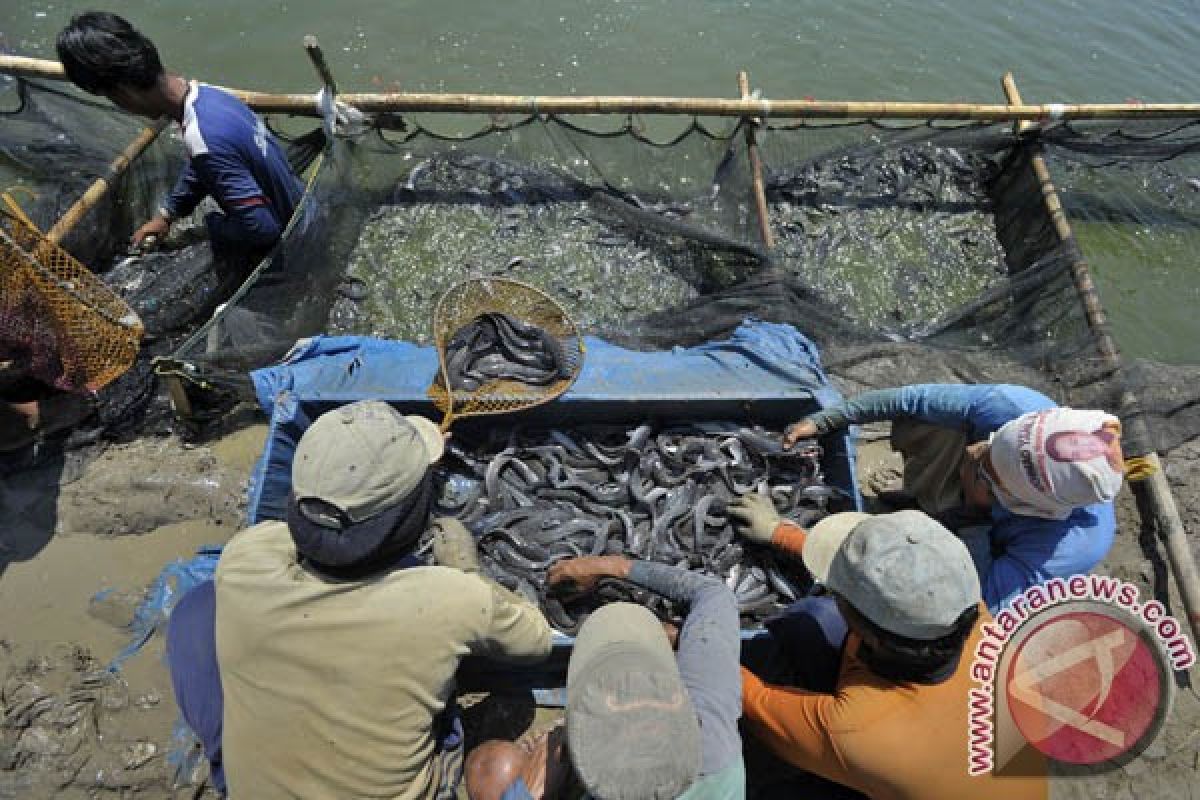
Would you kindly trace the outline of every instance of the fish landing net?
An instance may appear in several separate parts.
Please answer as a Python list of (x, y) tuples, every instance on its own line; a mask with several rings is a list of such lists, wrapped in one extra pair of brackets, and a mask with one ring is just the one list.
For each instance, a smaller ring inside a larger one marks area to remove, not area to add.
[[(427, 393), (443, 416), (442, 429), (447, 430), (455, 419), (469, 416), (503, 414), (534, 407), (555, 399), (567, 390), (581, 371), (584, 357), (584, 343), (576, 325), (563, 308), (551, 297), (533, 286), (517, 281), (499, 278), (481, 278), (464, 281), (451, 287), (440, 297), (433, 316), (432, 333), (439, 360), (439, 373)], [(469, 390), (455, 388), (450, 369), (449, 352), (454, 335), (481, 317), (500, 314), (508, 316), (544, 332), (556, 342), (561, 359), (558, 376), (543, 385), (507, 377), (492, 378)]]
[(142, 321), (127, 305), (68, 252), (42, 234), (35, 225), (21, 215), (0, 209), (0, 341), (5, 343), (0, 356), (46, 384), (67, 391), (97, 391), (127, 371), (136, 358), (143, 329)]

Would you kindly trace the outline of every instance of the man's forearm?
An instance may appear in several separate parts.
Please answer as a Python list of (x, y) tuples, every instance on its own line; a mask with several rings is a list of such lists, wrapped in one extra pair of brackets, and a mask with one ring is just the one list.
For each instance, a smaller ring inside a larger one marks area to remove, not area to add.
[(706, 588), (714, 583), (721, 584), (719, 580), (711, 576), (674, 567), (645, 561), (633, 560), (629, 569), (628, 579), (633, 582), (691, 608), (697, 596)]
[(200, 181), (199, 177), (193, 165), (189, 163), (177, 180), (173, 188), (163, 203), (162, 210), (166, 212), (169, 221), (191, 214), (207, 193)]
[(865, 392), (837, 406), (817, 412), (807, 418), (816, 425), (818, 434), (823, 435), (850, 425), (906, 418), (941, 426), (956, 427), (968, 424), (972, 417), (972, 403), (986, 390), (987, 386), (944, 384), (923, 384)]
[(677, 664), (695, 710), (701, 722), (702, 738), (702, 774), (712, 774), (734, 763), (741, 755), (741, 742), (736, 723), (741, 715), (741, 698), (738, 664), (740, 649), (739, 618), (736, 600), (727, 586), (717, 578), (676, 567), (641, 561), (633, 561), (627, 579), (687, 606), (688, 610), (679, 638)]
[(850, 425), (892, 419), (901, 414), (903, 407), (899, 389), (883, 389), (863, 393), (836, 406), (813, 413), (807, 419), (815, 424), (819, 435), (823, 435), (846, 428)]
[(784, 519), (780, 522), (774, 532), (770, 543), (775, 548), (795, 558), (801, 558), (808, 533), (793, 521)]

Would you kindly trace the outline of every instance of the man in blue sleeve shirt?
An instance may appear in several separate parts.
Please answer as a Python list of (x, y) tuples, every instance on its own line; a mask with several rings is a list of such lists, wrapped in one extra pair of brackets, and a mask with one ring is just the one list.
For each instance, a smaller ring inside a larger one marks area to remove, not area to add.
[(588, 557), (558, 561), (546, 575), (550, 585), (588, 590), (605, 577), (622, 578), (673, 599), (687, 609), (674, 655), (662, 625), (645, 607), (619, 602), (601, 607), (586, 620), (577, 637), (568, 668), (565, 747), (557, 734), (542, 737), (526, 748), (499, 739), (483, 743), (467, 757), (466, 782), (471, 800), (547, 800), (564, 795), (565, 774), (572, 769), (590, 798), (679, 798), (683, 800), (740, 800), (747, 795), (738, 722), (741, 712), (739, 616), (732, 592), (717, 578), (677, 567), (613, 556)]
[(785, 444), (859, 423), (892, 420), (892, 446), (904, 456), (904, 490), (925, 513), (943, 517), (962, 508), (988, 514), (990, 524), (958, 530), (975, 559), (987, 606), (995, 614), (1026, 588), (1052, 578), (1088, 572), (1109, 552), (1116, 529), (1113, 499), (1121, 487), (1123, 462), (1118, 419), (1101, 411), (1084, 411), (1058, 407), (1048, 397), (1025, 387), (1009, 385), (950, 385), (932, 384), (873, 391), (809, 417), (787, 429)]
[(244, 103), (226, 92), (165, 72), (154, 44), (121, 17), (108, 12), (87, 12), (76, 15), (57, 38), (57, 52), (69, 79), (85, 91), (106, 97), (121, 109), (147, 118), (169, 117), (180, 124), (189, 163), (156, 215), (133, 234), (132, 244), (139, 247), (148, 236), (165, 236), (173, 220), (191, 213), (205, 196), (211, 195), (222, 211), (207, 214), (206, 223), (218, 265), (230, 261), (255, 262), (279, 239), (302, 195), (302, 184), (291, 171), (283, 151), (263, 123)]

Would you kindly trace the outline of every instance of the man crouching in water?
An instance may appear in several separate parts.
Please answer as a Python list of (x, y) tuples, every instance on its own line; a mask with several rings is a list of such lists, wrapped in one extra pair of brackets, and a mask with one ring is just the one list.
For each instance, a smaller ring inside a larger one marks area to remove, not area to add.
[(456, 671), (464, 655), (478, 655), (515, 663), (537, 662), (550, 653), (550, 628), (538, 609), (480, 576), (473, 538), (455, 519), (433, 519), (435, 566), (423, 566), (411, 553), (431, 523), (433, 466), (443, 454), (443, 437), (433, 423), (419, 416), (403, 416), (385, 403), (366, 400), (325, 413), (304, 433), (294, 456), (287, 522), (267, 521), (235, 534), (223, 551), (213, 583), (202, 584), (183, 598), (172, 615), (167, 644), (174, 689), (183, 715), (203, 743), (217, 786), (237, 798), (453, 798), (463, 770), (463, 733), (453, 701)]
[(175, 220), (190, 215), (204, 197), (210, 195), (222, 211), (208, 213), (205, 219), (221, 284), (217, 296), (223, 301), (280, 238), (303, 194), (303, 186), (291, 170), (282, 148), (262, 121), (242, 101), (227, 92), (165, 71), (155, 45), (122, 17), (108, 12), (91, 11), (75, 15), (57, 38), (56, 49), (69, 80), (87, 92), (105, 97), (122, 110), (151, 119), (167, 117), (179, 124), (188, 164), (154, 216), (133, 232), (132, 245), (139, 248), (148, 237), (163, 238)]

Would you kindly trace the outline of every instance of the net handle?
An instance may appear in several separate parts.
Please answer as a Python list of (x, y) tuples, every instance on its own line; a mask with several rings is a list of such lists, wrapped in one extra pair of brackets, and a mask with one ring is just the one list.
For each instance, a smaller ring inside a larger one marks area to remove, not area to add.
[(433, 337), (439, 363), (439, 370), (443, 384), (446, 388), (446, 406), (439, 428), (443, 434), (448, 432), (456, 417), (454, 409), (455, 400), (450, 381), (446, 356), (446, 344), (439, 332), (438, 320), (443, 318), (443, 306), (457, 286), (452, 286), (439, 297), (431, 322)]
[(75, 227), (85, 215), (101, 201), (115, 182), (128, 168), (158, 137), (171, 121), (168, 117), (162, 117), (143, 129), (108, 166), (105, 174), (95, 180), (78, 200), (71, 206), (45, 235), (46, 239), (58, 245)]
[(447, 409), (444, 413), (439, 428), (442, 433), (447, 433), (457, 416), (454, 412), (453, 408), (454, 400), (453, 402), (452, 392), (448, 392)]

